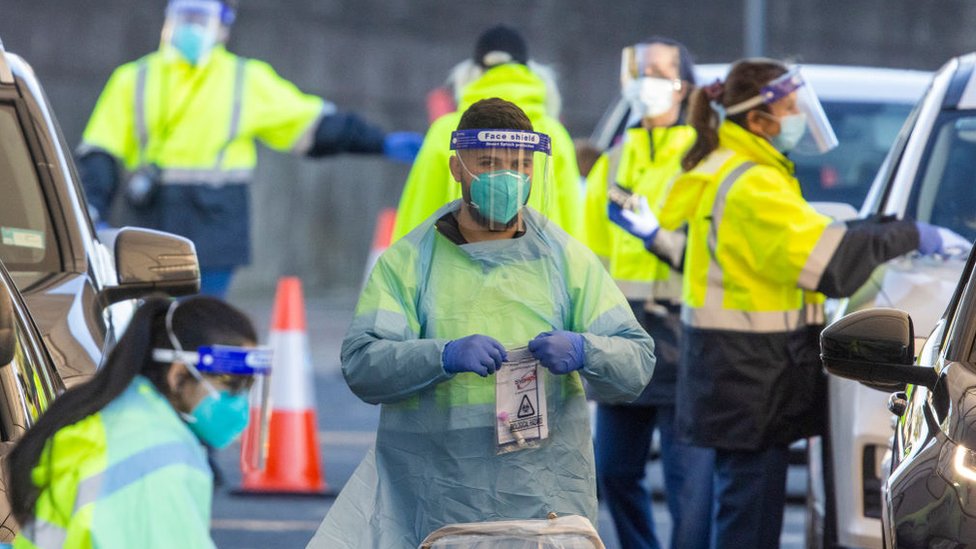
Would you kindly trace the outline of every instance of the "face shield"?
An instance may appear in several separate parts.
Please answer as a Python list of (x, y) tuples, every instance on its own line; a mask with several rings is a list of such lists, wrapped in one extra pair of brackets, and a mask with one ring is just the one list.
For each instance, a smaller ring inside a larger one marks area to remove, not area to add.
[(838, 142), (832, 127), (812, 86), (804, 80), (799, 67), (795, 67), (762, 87), (758, 96), (726, 108), (727, 116), (745, 112), (762, 104), (771, 104), (784, 100), (795, 102), (792, 112), (802, 115), (805, 122), (804, 131), (791, 149), (797, 153), (812, 155), (825, 153), (837, 146)]
[(183, 349), (172, 328), (172, 317), (179, 304), (174, 301), (166, 314), (166, 326), (172, 349), (152, 349), (153, 361), (164, 363), (182, 363), (187, 370), (207, 391), (207, 395), (187, 414), (181, 413), (189, 428), (205, 443), (215, 448), (222, 448), (230, 444), (252, 422), (255, 432), (248, 460), (258, 466), (263, 466), (267, 436), (267, 425), (270, 418), (269, 398), (272, 351), (266, 347), (244, 347), (219, 345), (201, 346), (195, 351), (187, 351)]
[(232, 19), (232, 10), (226, 15), (224, 5), (217, 0), (172, 0), (168, 3), (162, 34), (162, 45), (165, 51), (175, 52), (191, 64), (199, 66), (205, 63), (210, 53), (219, 40), (222, 20), (228, 18)]
[(518, 225), (520, 219), (519, 213), (526, 204), (542, 212), (549, 212), (549, 185), (551, 180), (550, 145), (549, 135), (531, 131), (500, 129), (471, 129), (453, 131), (450, 149), (455, 152), (460, 172), (458, 175), (462, 185), (462, 194), (476, 226), (464, 228), (471, 230), (504, 231)]
[[(672, 56), (678, 55), (677, 48), (659, 43), (629, 46), (623, 49), (621, 64), (621, 91), (624, 98), (629, 102), (634, 119), (659, 116), (668, 112), (680, 99), (678, 95), (684, 85), (678, 74), (679, 59)], [(670, 74), (673, 65), (675, 74)]]

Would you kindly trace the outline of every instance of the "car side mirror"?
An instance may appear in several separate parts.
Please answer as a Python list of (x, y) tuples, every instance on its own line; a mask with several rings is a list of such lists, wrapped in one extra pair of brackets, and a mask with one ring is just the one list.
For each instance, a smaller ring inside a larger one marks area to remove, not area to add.
[(123, 227), (116, 232), (114, 239), (114, 255), (119, 284), (104, 289), (101, 296), (106, 304), (139, 297), (155, 292), (160, 292), (173, 296), (189, 295), (198, 292), (200, 287), (200, 272), (198, 259), (192, 241), (183, 237), (164, 232), (141, 228)]
[(825, 328), (820, 335), (821, 357), (824, 367), (834, 375), (855, 380), (869, 387), (890, 393), (904, 389), (907, 384), (923, 385), (930, 388), (935, 386), (937, 375), (932, 367), (914, 366), (914, 332), (912, 322), (908, 313), (896, 309), (884, 308), (874, 308), (855, 312), (845, 316)]
[(16, 345), (14, 325), (14, 316), (13, 305), (10, 294), (4, 288), (0, 287), (4, 291), (0, 291), (0, 367), (9, 364), (13, 359)]

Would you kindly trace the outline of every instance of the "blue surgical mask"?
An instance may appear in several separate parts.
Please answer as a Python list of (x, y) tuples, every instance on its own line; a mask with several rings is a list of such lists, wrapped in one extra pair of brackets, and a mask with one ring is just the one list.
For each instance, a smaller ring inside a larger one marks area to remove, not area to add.
[(199, 25), (191, 24), (180, 24), (174, 29), (171, 41), (173, 47), (177, 49), (188, 62), (194, 65), (199, 64), (208, 53), (213, 46), (214, 42), (207, 29)]
[(806, 116), (802, 113), (798, 113), (778, 118), (780, 126), (780, 133), (769, 140), (775, 149), (783, 153), (787, 153), (793, 150), (802, 138), (806, 130)]
[(243, 432), (249, 422), (249, 402), (247, 393), (239, 394), (233, 394), (227, 390), (216, 391), (212, 389), (194, 408), (186, 419), (189, 428), (201, 441), (214, 448), (219, 449), (226, 447)]
[(514, 170), (499, 170), (485, 173), (474, 176), (470, 189), (471, 201), (482, 215), (492, 221), (502, 224), (507, 224), (513, 219), (528, 199), (530, 188), (530, 176)]

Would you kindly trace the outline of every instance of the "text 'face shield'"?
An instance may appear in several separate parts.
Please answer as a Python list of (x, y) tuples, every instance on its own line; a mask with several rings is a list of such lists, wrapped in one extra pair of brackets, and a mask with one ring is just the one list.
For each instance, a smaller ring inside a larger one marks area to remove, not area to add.
[(541, 133), (523, 130), (493, 129), (472, 129), (453, 131), (450, 149), (456, 152), (464, 198), (478, 226), (466, 228), (478, 230), (503, 231), (517, 225), (520, 219), (518, 214), (526, 204), (540, 211), (548, 211), (549, 187), (551, 179), (550, 150), (549, 136)]
[(162, 44), (172, 49), (193, 65), (203, 65), (219, 39), (222, 13), (222, 3), (215, 0), (170, 0), (166, 10), (166, 18), (162, 33)]

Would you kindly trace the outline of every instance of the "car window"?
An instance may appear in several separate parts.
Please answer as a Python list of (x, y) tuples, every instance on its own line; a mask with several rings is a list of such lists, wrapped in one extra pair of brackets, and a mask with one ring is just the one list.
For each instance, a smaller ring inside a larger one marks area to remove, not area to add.
[(903, 104), (823, 101), (824, 110), (838, 138), (838, 147), (823, 155), (791, 155), (805, 199), (809, 201), (846, 203), (858, 208), (863, 203), (873, 180), (901, 127), (911, 111), (913, 105)]
[(28, 147), (13, 105), (0, 103), (0, 197), (0, 258), (10, 271), (39, 271), (54, 272), (59, 269), (59, 262), (47, 206), (43, 195), (32, 155)]
[(14, 330), (14, 339), (15, 347), (12, 360), (9, 364), (0, 365), (0, 432), (0, 441), (11, 441), (24, 432), (48, 406), (55, 393), (54, 384), (47, 369), (37, 356), (36, 348), (31, 339), (32, 333), (24, 323), (24, 319), (15, 315)]
[(932, 134), (932, 138), (924, 155), (906, 212), (906, 216), (950, 229), (971, 241), (976, 240), (976, 112), (946, 114), (937, 119)]

